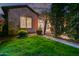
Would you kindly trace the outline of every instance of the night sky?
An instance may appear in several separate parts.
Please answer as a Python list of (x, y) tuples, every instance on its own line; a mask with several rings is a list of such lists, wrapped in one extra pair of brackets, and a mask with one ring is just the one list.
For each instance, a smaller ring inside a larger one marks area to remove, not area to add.
[[(50, 9), (50, 5), (52, 4), (49, 3), (0, 3), (0, 4), (0, 8), (1, 6), (7, 6), (20, 5), (28, 5), (29, 6), (37, 12), (40, 13), (45, 10), (49, 11), (48, 10)], [(0, 14), (3, 14), (3, 10), (2, 12), (1, 8), (0, 9)]]
[(50, 8), (48, 7), (52, 4), (48, 3), (0, 3), (0, 6), (6, 6), (19, 5), (28, 5), (35, 8)]

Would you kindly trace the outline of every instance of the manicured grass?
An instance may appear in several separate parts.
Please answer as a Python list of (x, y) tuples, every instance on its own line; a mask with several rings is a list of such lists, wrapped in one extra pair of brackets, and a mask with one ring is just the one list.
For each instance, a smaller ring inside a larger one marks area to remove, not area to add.
[(69, 55), (73, 55), (71, 56), (75, 55), (79, 55), (79, 49), (74, 48), (63, 44), (61, 43), (56, 42), (48, 39), (44, 37), (38, 36), (34, 36), (30, 37), (21, 39), (16, 38), (12, 38), (12, 40), (10, 40), (2, 44), (0, 44), (0, 53), (6, 54), (10, 56), (28, 56), (26, 55), (30, 56), (34, 56), (33, 55), (37, 56), (37, 55), (41, 56), (45, 55), (46, 56), (62, 56), (67, 55), (65, 56)]

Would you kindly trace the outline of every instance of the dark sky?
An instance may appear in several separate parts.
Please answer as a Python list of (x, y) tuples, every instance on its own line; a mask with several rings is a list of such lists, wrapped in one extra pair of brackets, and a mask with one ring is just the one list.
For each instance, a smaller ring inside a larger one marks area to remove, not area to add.
[(0, 3), (0, 6), (5, 6), (18, 5), (26, 5), (26, 4), (32, 7), (41, 8), (50, 8), (48, 7), (52, 4), (48, 3)]
[[(39, 13), (44, 10), (49, 10), (50, 9), (50, 5), (52, 4), (48, 3), (0, 3), (0, 7), (3, 6), (7, 6), (20, 5), (28, 5), (37, 12)], [(2, 10), (0, 8), (0, 14), (3, 14)]]

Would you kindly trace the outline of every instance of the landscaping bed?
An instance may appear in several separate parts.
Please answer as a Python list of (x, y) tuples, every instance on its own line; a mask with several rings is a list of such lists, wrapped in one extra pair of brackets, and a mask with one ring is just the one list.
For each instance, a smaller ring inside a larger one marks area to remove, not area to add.
[[(79, 44), (79, 35), (73, 35), (73, 36), (71, 35), (69, 36), (67, 35), (68, 39), (64, 38), (64, 36), (66, 36), (66, 35), (63, 35), (62, 37), (61, 36), (59, 36), (55, 38), (62, 39), (62, 40), (66, 40), (66, 41), (73, 42), (73, 43), (76, 43)], [(72, 36), (71, 38), (70, 36)], [(73, 37), (73, 38), (72, 38)]]

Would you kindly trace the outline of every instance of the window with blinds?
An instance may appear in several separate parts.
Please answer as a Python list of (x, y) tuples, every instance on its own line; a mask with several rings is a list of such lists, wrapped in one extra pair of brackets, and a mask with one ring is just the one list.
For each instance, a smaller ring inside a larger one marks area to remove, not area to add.
[(27, 21), (26, 25), (27, 23), (27, 28), (32, 28), (32, 18), (31, 17), (27, 17)]
[(20, 19), (20, 28), (32, 28), (32, 18), (31, 17), (27, 17), (21, 16)]
[(27, 28), (26, 25), (26, 17), (22, 16), (20, 18), (20, 28)]

